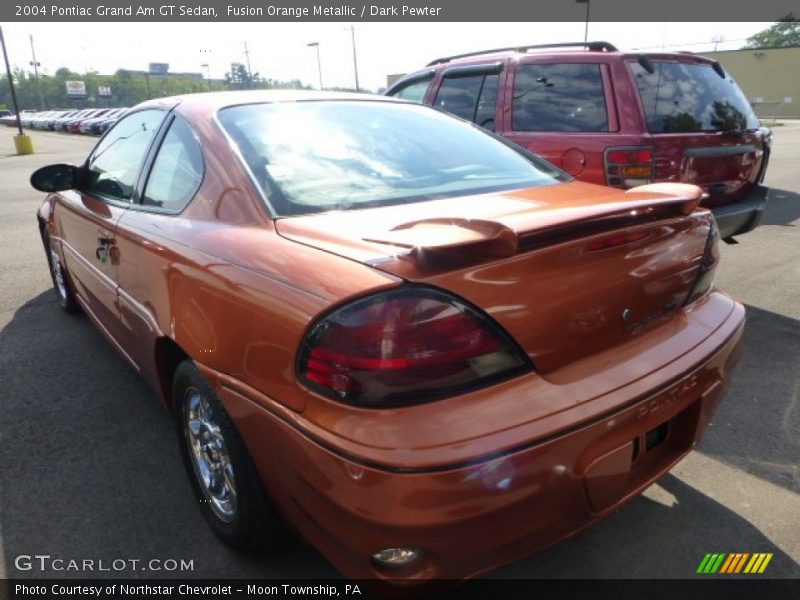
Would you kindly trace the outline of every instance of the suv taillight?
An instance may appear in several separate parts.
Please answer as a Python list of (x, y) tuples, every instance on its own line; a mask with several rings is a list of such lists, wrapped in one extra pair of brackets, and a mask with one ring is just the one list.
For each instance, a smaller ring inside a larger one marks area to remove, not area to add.
[(700, 264), (699, 271), (691, 290), (684, 304), (687, 305), (693, 302), (712, 289), (714, 273), (720, 257), (718, 243), (719, 233), (714, 216), (709, 216), (711, 225), (706, 243), (703, 257)]
[(629, 188), (653, 182), (655, 173), (654, 154), (651, 147), (641, 146), (630, 146), (628, 147), (611, 147), (606, 149), (604, 156), (606, 179), (608, 185), (614, 187)]
[(532, 368), (529, 360), (510, 337), (487, 316), (465, 302), (442, 291), (421, 286), (405, 286), (358, 300), (334, 311), (312, 327), (301, 347), (298, 360), (298, 374), (301, 381), (324, 395), (351, 404), (368, 407), (381, 407), (409, 405), (467, 391), (519, 374)]

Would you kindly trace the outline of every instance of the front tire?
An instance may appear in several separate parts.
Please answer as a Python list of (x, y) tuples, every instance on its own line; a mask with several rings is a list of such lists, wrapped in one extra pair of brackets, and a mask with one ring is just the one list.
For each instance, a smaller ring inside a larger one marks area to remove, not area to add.
[(69, 276), (57, 250), (46, 231), (43, 235), (43, 239), (53, 286), (56, 293), (59, 305), (65, 312), (72, 313), (79, 313), (81, 310), (73, 292), (70, 281)]
[(236, 550), (272, 549), (280, 545), (283, 538), (283, 531), (279, 520), (264, 500), (260, 482), (248, 452), (233, 423), (212, 388), (191, 360), (185, 360), (176, 369), (173, 382), (173, 400), (181, 449), (186, 470), (202, 513), (215, 535), (227, 545)]

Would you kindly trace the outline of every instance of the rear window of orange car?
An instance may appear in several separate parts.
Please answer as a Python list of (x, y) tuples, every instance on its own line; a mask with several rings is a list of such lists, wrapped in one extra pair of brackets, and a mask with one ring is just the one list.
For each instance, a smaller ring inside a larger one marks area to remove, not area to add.
[(526, 155), (471, 125), (426, 106), (392, 102), (335, 100), (253, 104), (225, 108), (218, 114), (221, 124), (233, 139), (276, 216), (287, 216), (408, 203), (434, 199), (548, 185), (564, 180), (565, 175), (546, 162)]
[(638, 62), (628, 63), (635, 80), (647, 118), (648, 128), (651, 133), (673, 133), (680, 132), (745, 130), (759, 128), (759, 123), (747, 99), (734, 80), (725, 74), (721, 75), (708, 63), (694, 64), (678, 62), (652, 61), (653, 73)]

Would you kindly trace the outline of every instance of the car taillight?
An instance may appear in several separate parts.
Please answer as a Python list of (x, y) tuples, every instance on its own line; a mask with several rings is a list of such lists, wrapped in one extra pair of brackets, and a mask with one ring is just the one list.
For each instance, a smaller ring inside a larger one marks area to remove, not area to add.
[(606, 181), (609, 186), (628, 188), (653, 182), (655, 173), (653, 150), (649, 147), (612, 147), (605, 150), (605, 163)]
[(693, 302), (705, 294), (712, 288), (715, 270), (720, 258), (718, 242), (719, 234), (716, 222), (713, 217), (710, 217), (711, 225), (706, 243), (703, 257), (700, 264), (698, 275), (688, 296), (684, 304), (687, 305)]
[(378, 407), (409, 405), (467, 391), (519, 374), (532, 368), (529, 360), (510, 337), (488, 317), (463, 301), (444, 292), (427, 287), (407, 286), (366, 297), (336, 310), (324, 318), (311, 329), (300, 350), (298, 361), (299, 378), (313, 389), (329, 397), (359, 406)]

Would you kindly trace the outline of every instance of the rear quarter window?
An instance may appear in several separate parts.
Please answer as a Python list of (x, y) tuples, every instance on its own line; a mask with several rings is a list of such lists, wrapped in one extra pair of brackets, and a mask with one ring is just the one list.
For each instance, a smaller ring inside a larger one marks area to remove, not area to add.
[(517, 131), (570, 132), (603, 132), (609, 130), (608, 117), (600, 65), (593, 63), (560, 63), (556, 64), (520, 64), (517, 69), (514, 84), (512, 127)]
[(728, 76), (721, 77), (709, 63), (693, 64), (677, 62), (652, 61), (654, 70), (651, 74), (638, 62), (630, 62), (629, 66), (637, 85), (647, 119), (648, 129), (651, 133), (673, 133), (680, 132), (742, 130), (759, 128), (759, 123), (746, 98), (734, 80)]
[(418, 103), (423, 103), (425, 96), (432, 81), (432, 75), (411, 82), (393, 91), (390, 95), (397, 98)]
[(480, 74), (469, 76), (453, 76), (444, 78), (437, 94), (434, 105), (464, 119), (472, 121), (479, 125), (493, 131), (499, 78), (499, 74)]

